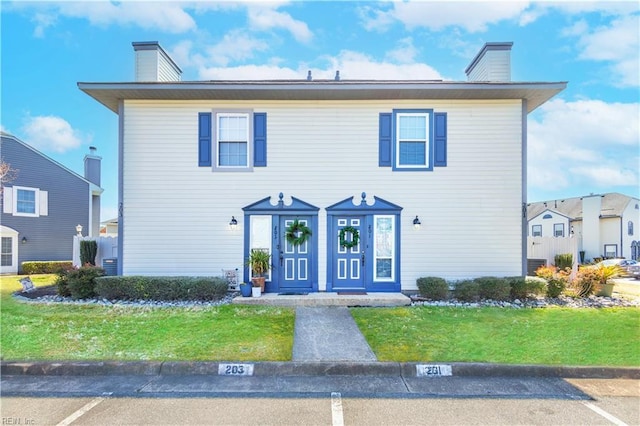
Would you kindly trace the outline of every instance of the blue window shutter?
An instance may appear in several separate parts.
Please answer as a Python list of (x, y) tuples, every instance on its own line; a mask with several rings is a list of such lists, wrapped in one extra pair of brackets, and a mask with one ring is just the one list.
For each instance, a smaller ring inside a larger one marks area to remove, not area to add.
[(391, 167), (392, 165), (392, 113), (379, 113), (379, 167)]
[(434, 115), (434, 167), (442, 167), (447, 166), (447, 113), (440, 113), (436, 112)]
[(199, 129), (198, 132), (199, 136), (198, 141), (198, 165), (201, 167), (212, 165), (211, 159), (212, 139), (212, 113), (199, 113), (198, 122)]
[(254, 167), (267, 167), (267, 137), (266, 139), (267, 127), (266, 122), (267, 118), (266, 113), (254, 113), (254, 124), (253, 128), (254, 134)]

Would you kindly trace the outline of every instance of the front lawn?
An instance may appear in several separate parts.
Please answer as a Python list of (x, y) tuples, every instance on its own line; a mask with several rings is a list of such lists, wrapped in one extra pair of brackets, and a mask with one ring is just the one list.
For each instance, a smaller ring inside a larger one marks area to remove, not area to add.
[[(41, 304), (20, 302), (11, 297), (11, 293), (21, 288), (17, 277), (2, 276), (0, 283), (0, 357), (4, 360), (172, 360), (289, 361), (292, 355), (295, 310), (290, 308), (226, 305), (206, 308), (148, 308), (87, 306), (64, 304)], [(640, 366), (640, 308), (572, 309), (558, 308), (528, 309), (422, 307), (396, 308), (352, 308), (352, 315), (380, 361), (457, 362), (485, 362), (519, 364), (590, 365), (611, 366)], [(56, 277), (52, 275), (31, 276), (37, 286), (52, 284)]]
[(640, 308), (577, 309), (561, 308), (529, 309), (417, 307), (406, 308), (377, 309), (355, 308), (350, 312), (380, 361), (482, 362), (520, 364), (578, 365), (607, 366), (640, 366)]
[[(294, 309), (228, 305), (216, 307), (198, 308), (136, 308), (24, 303), (11, 298), (11, 293), (21, 288), (17, 277), (4, 277), (1, 282), (1, 318), (0, 355), (3, 360), (244, 360), (286, 361), (291, 359), (293, 340)], [(56, 277), (52, 275), (31, 277), (36, 286), (52, 284)]]

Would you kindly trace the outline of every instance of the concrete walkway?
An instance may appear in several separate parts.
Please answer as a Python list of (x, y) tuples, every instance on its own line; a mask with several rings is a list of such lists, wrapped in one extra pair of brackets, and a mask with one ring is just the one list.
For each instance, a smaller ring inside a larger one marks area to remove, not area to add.
[(310, 307), (298, 306), (296, 310), (293, 351), (293, 361), (342, 361), (373, 362), (378, 360), (355, 323), (348, 308), (344, 307)]

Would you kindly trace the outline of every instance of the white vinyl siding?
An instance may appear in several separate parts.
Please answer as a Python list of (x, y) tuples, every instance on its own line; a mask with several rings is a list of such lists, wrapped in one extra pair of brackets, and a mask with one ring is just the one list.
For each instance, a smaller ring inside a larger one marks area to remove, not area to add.
[[(416, 279), (427, 274), (454, 280), (483, 275), (519, 275), (522, 263), (522, 107), (520, 101), (270, 101), (227, 101), (139, 101), (124, 101), (123, 207), (124, 211), (123, 272), (127, 274), (162, 275), (217, 275), (224, 269), (243, 268), (244, 218), (241, 208), (268, 196), (276, 203), (279, 192), (284, 192), (286, 205), (293, 196), (320, 208), (318, 219), (318, 256), (319, 290), (324, 291), (326, 283), (326, 207), (351, 196), (359, 201), (361, 192), (366, 192), (371, 203), (374, 195), (403, 207), (400, 231), (402, 289), (415, 289)], [(378, 167), (378, 113), (393, 109), (430, 109), (448, 113), (448, 167), (435, 169), (432, 173), (395, 173), (389, 168)], [(253, 168), (253, 173), (212, 173), (210, 168), (197, 167), (198, 149), (197, 114), (213, 110), (241, 109), (267, 112), (268, 167)], [(461, 247), (491, 247), (478, 251), (463, 262), (459, 262)], [(227, 223), (233, 215), (238, 219), (238, 230), (231, 231)], [(411, 224), (417, 214), (423, 226), (416, 231)]]

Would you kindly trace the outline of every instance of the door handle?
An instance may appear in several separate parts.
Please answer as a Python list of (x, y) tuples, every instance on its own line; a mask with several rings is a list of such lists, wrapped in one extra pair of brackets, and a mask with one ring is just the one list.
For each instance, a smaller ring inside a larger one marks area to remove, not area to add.
[(362, 251), (361, 260), (363, 267), (365, 263), (365, 253), (366, 252)]
[(283, 265), (283, 255), (284, 254), (280, 253), (279, 257), (280, 263), (281, 268)]

